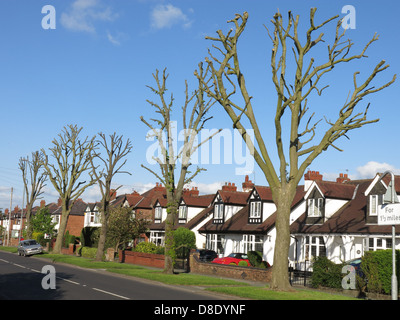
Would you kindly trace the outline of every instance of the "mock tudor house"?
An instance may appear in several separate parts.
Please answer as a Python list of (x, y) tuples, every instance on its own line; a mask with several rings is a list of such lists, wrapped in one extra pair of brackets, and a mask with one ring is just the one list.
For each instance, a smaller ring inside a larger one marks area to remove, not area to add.
[[(197, 247), (203, 247), (205, 242), (200, 236), (197, 231), (197, 224), (193, 223), (200, 212), (201, 212), (208, 207), (214, 195), (199, 195), (199, 190), (195, 187), (188, 189), (184, 189), (179, 205), (178, 212), (175, 223), (174, 228), (185, 227), (194, 232), (196, 237), (196, 243)], [(164, 245), (165, 233), (165, 221), (167, 217), (167, 200), (165, 187), (159, 184), (155, 184), (157, 186), (145, 194), (143, 194), (147, 199), (138, 204), (137, 209), (142, 208), (146, 205), (152, 208), (153, 214), (153, 223), (149, 225), (150, 236), (149, 241), (159, 245)]]
[[(323, 181), (321, 176), (313, 176), (306, 193), (304, 197), (307, 206), (304, 212), (291, 226), (291, 233), (295, 239), (293, 251), (295, 255), (290, 257), (299, 269), (303, 269), (303, 264), (317, 256), (327, 256), (331, 261), (338, 263), (361, 257), (365, 251), (386, 249), (393, 248), (391, 226), (377, 225), (378, 207), (383, 203), (383, 196), (387, 189), (388, 179), (379, 180), (381, 175), (377, 174), (374, 179), (356, 180), (352, 181), (345, 175), (341, 175), (336, 182)], [(396, 238), (395, 248), (400, 249), (400, 226), (396, 226)], [(400, 190), (400, 176), (396, 176), (395, 181), (397, 195)]]
[[(357, 180), (351, 181), (346, 174), (340, 174), (336, 181), (324, 181), (318, 171), (310, 171), (305, 174), (303, 187), (299, 185), (291, 208), (290, 224), (291, 240), (288, 260), (291, 266), (303, 270), (305, 262), (309, 268), (312, 257), (321, 256), (326, 256), (334, 262), (338, 263), (361, 257), (365, 251), (391, 248), (392, 244), (391, 233), (391, 226), (381, 226), (377, 224), (378, 206), (383, 203), (383, 195), (387, 190), (388, 178), (378, 182), (380, 175), (376, 175), (375, 179)], [(275, 223), (276, 213), (276, 208), (273, 202), (270, 188), (263, 186), (254, 186), (250, 192), (243, 207), (232, 215), (222, 217), (220, 210), (217, 206), (218, 202), (214, 200), (214, 208), (210, 211), (211, 219), (198, 231), (207, 237), (206, 248), (216, 251), (223, 256), (236, 252), (246, 253), (251, 250), (260, 251), (263, 255), (263, 259), (272, 265), (276, 235)], [(396, 192), (400, 194), (400, 175), (395, 178)], [(395, 228), (399, 238), (396, 242), (396, 248), (400, 248), (400, 226)]]

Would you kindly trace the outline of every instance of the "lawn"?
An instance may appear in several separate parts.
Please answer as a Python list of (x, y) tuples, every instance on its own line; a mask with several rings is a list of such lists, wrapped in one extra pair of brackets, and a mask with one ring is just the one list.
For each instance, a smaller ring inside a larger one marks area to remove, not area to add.
[[(141, 266), (115, 262), (99, 262), (86, 258), (73, 256), (49, 254), (46, 253), (35, 257), (50, 259), (55, 263), (65, 263), (74, 265), (85, 268), (102, 269), (115, 273), (156, 281), (167, 284), (189, 286), (200, 286), (205, 288), (205, 290), (231, 295), (238, 296), (246, 299), (261, 300), (357, 300), (357, 299), (338, 294), (333, 294), (312, 290), (295, 290), (292, 292), (278, 292), (269, 290), (267, 286), (254, 286), (244, 282), (221, 278), (187, 273), (176, 274), (174, 275), (165, 274), (158, 269), (143, 267)], [(16, 248), (11, 249), (6, 247), (0, 247), (1, 250), (16, 253)]]

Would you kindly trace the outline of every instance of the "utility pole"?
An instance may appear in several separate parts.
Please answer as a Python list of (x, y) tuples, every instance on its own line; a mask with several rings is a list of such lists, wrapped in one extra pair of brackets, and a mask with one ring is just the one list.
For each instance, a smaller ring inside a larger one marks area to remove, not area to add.
[[(20, 229), (18, 235), (18, 244), (21, 240), (23, 228), (23, 216), (24, 204), (25, 190), (26, 192), (25, 187), (24, 187), (23, 188), (23, 193), (22, 204), (20, 222)], [(25, 182), (26, 176), (25, 178), (26, 172), (26, 161), (28, 161), (28, 159), (21, 158), (21, 162), (22, 160), (24, 164), (23, 177), (23, 186), (24, 186), (25, 186)]]
[(11, 195), (10, 206), (9, 213), (8, 224), (7, 241), (7, 246), (10, 246), (10, 242), (11, 226), (11, 216), (12, 204), (13, 188), (12, 186), (11, 188)]

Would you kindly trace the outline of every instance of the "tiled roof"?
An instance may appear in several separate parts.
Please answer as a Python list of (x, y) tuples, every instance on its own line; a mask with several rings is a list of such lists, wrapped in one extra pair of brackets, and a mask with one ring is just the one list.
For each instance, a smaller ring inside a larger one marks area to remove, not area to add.
[[(358, 188), (357, 189), (354, 199), (350, 201), (339, 210), (335, 214), (322, 224), (306, 224), (306, 214), (301, 215), (299, 219), (292, 224), (290, 228), (291, 233), (297, 234), (299, 233), (328, 234), (391, 234), (391, 226), (384, 226), (376, 224), (370, 224), (366, 222), (367, 202), (368, 200), (364, 193), (370, 185), (373, 180), (361, 180), (348, 182)], [(396, 226), (396, 232), (400, 232), (400, 226)]]

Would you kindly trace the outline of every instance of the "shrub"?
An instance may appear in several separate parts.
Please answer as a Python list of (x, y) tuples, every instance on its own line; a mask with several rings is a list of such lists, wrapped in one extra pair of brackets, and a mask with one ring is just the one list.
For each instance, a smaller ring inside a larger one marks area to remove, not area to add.
[(93, 227), (84, 227), (81, 232), (80, 240), (83, 247), (97, 247), (99, 236), (100, 231), (98, 230), (101, 228)]
[(257, 267), (260, 262), (261, 264), (262, 258), (261, 253), (256, 251), (248, 251), (247, 253), (250, 264), (254, 267)]
[(81, 256), (84, 257), (94, 259), (96, 257), (97, 249), (98, 248), (82, 247), (81, 250)]
[[(163, 247), (159, 247), (153, 243), (151, 242), (141, 242), (131, 251), (146, 253), (160, 254), (164, 253), (164, 249)], [(161, 250), (162, 252), (162, 253), (160, 252)]]
[[(383, 293), (390, 294), (391, 290), (392, 262), (392, 250), (391, 249), (387, 250), (371, 251), (366, 251), (362, 259), (361, 266), (362, 271), (365, 275), (367, 282), (367, 288), (368, 292)], [(399, 277), (399, 271), (400, 253), (397, 249), (396, 254), (396, 265), (397, 277)]]
[(317, 257), (313, 264), (313, 271), (311, 279), (311, 283), (312, 287), (316, 288), (320, 286), (328, 287), (333, 288), (342, 288), (342, 280), (343, 276), (342, 271), (343, 264), (336, 264), (331, 261), (325, 257)]
[(246, 261), (239, 261), (238, 266), (242, 266), (247, 267), (248, 265)]
[(175, 247), (178, 248), (183, 246), (192, 249), (192, 248), (196, 248), (196, 240), (195, 233), (192, 231), (188, 229), (183, 227), (178, 227), (174, 232), (174, 239)]

